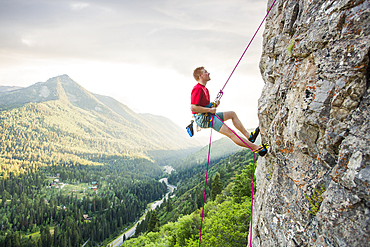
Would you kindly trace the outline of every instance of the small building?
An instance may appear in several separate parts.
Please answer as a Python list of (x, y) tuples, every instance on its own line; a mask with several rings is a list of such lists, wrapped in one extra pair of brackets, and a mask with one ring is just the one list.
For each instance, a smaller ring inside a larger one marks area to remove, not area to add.
[(91, 217), (90, 217), (86, 214), (83, 215), (84, 220), (91, 220)]

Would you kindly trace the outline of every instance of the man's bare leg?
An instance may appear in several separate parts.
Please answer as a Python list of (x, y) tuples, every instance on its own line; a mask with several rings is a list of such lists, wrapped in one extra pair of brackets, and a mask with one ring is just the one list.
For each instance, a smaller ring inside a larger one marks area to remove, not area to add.
[(228, 111), (223, 113), (224, 121), (226, 121), (230, 119), (232, 119), (233, 124), (237, 130), (238, 129), (248, 140), (249, 139), (250, 135), (250, 134), (245, 128), (239, 119), (235, 112), (231, 111)]
[[(239, 137), (244, 141), (241, 141), (224, 123), (221, 128), (219, 132), (220, 133), (230, 138), (233, 142), (242, 147), (249, 148), (250, 148), (253, 150), (257, 150), (261, 148), (261, 147), (253, 143), (252, 143), (247, 139), (243, 137)], [(241, 131), (240, 129), (239, 131)]]

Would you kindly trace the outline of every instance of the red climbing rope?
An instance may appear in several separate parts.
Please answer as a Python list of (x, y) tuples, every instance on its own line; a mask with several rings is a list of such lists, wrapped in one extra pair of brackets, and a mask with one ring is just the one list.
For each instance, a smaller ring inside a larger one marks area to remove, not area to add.
[[(254, 185), (254, 178), (255, 160), (255, 152), (251, 152), (253, 153), (253, 161), (252, 178), (252, 182), (251, 199), (251, 212), (250, 229), (250, 246), (252, 246), (252, 230), (253, 212), (253, 207)], [(227, 128), (233, 132), (246, 146), (253, 151), (254, 151), (247, 143), (228, 126), (216, 115), (215, 115), (219, 120), (223, 122)]]
[[(209, 143), (208, 156), (206, 174), (205, 181), (204, 194), (202, 212), (201, 219), (200, 232), (199, 243), (199, 247), (200, 247), (201, 241), (202, 226), (204, 213), (204, 208), (206, 193), (207, 180), (208, 174), (208, 170), (210, 158), (211, 145), (212, 137), (212, 129), (213, 125), (214, 117), (212, 118), (211, 127), (210, 141)], [(253, 207), (254, 179), (255, 159), (255, 153), (253, 152), (253, 159), (252, 182), (251, 201), (251, 214), (250, 229), (250, 233), (251, 233), (252, 233)], [(236, 132), (232, 130), (229, 126), (226, 125), (222, 119), (215, 114), (216, 117), (240, 139), (247, 147), (253, 151), (253, 150), (240, 136), (236, 134)], [(250, 242), (251, 244), (251, 239), (252, 235), (250, 234)]]
[[(268, 11), (251, 39), (241, 56), (231, 73), (226, 82), (218, 94), (215, 100), (215, 102), (220, 100), (221, 99), (223, 95), (223, 91), (240, 62), (244, 56), (250, 45), (254, 39), (262, 25), (265, 20), (270, 12), (276, 1), (277, 0), (274, 0)], [(200, 232), (199, 243), (199, 247), (200, 247), (201, 243), (202, 225), (203, 222), (204, 208), (206, 192), (207, 181), (208, 171), (210, 156), (211, 147), (212, 133), (213, 122), (214, 118), (212, 119), (211, 130), (209, 148), (208, 155), (207, 168), (206, 172), (205, 185), (204, 191), (203, 206), (201, 218)], [(251, 204), (251, 210), (250, 231), (249, 233), (250, 237), (250, 246), (252, 246), (252, 231), (253, 209), (253, 197), (254, 179), (255, 157), (255, 153), (253, 152), (253, 160), (252, 183)], [(252, 147), (251, 149), (248, 144), (244, 142), (240, 136), (239, 136), (230, 128), (215, 114), (214, 116), (215, 116), (220, 120), (248, 147), (253, 151)]]
[(204, 207), (206, 195), (206, 190), (207, 182), (208, 170), (210, 158), (211, 145), (212, 139), (212, 130), (214, 119), (214, 117), (212, 118), (211, 127), (210, 141), (209, 143), (208, 156), (207, 165), (205, 181), (204, 194), (203, 201), (202, 212), (201, 219), (200, 232), (199, 243), (199, 247), (200, 247), (201, 241), (202, 226), (203, 220), (204, 211)]
[(231, 73), (224, 85), (218, 94), (215, 101), (218, 100), (220, 100), (223, 95), (223, 91), (230, 79), (233, 74), (244, 56), (258, 32), (262, 25), (265, 20), (270, 12), (276, 1), (277, 0), (274, 0), (274, 1), (270, 7), (267, 13), (261, 22), (259, 26), (254, 34), (251, 39), (241, 56)]

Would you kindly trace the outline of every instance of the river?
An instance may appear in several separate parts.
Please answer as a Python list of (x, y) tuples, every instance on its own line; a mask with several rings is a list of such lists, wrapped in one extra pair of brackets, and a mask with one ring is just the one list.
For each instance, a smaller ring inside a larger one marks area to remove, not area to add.
[[(108, 246), (115, 247), (117, 247), (123, 244), (123, 235), (124, 237), (124, 234), (126, 239), (134, 235), (135, 233), (136, 227), (138, 223), (145, 219), (145, 216), (147, 212), (147, 209), (143, 215), (142, 219), (135, 223), (135, 225), (131, 228), (129, 230), (125, 229), (126, 231), (121, 235), (111, 242)], [(159, 182), (163, 182), (164, 181), (167, 186), (168, 190), (167, 194), (160, 200), (151, 203), (151, 210), (153, 210), (162, 204), (164, 200), (164, 198), (168, 198), (169, 194), (173, 192), (178, 187), (168, 184), (167, 178), (163, 178), (159, 180)]]

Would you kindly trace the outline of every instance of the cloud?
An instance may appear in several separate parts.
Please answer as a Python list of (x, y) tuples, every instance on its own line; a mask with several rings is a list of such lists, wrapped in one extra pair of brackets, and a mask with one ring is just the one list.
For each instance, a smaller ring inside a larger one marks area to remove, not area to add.
[[(149, 63), (155, 66), (168, 66), (177, 70), (181, 69), (179, 64), (191, 64), (195, 58), (209, 62), (213, 60), (218, 60), (225, 64), (230, 64), (237, 54), (241, 53), (252, 34), (255, 26), (250, 23), (256, 23), (254, 15), (247, 13), (265, 11), (264, 1), (256, 2), (252, 5), (245, 1), (238, 0), (224, 1), (167, 1), (163, 0), (153, 1), (136, 0), (138, 1), (94, 1), (76, 2), (56, 1), (19, 1), (7, 4), (8, 12), (1, 20), (0, 32), (7, 26), (7, 40), (23, 40), (22, 43), (31, 46), (31, 39), (19, 38), (26, 36), (36, 36), (43, 41), (43, 45), (30, 50), (25, 50), (16, 42), (10, 42), (7, 47), (0, 42), (3, 48), (0, 52), (10, 49), (47, 59), (51, 57), (69, 57), (89, 60), (93, 59), (115, 61), (124, 61), (130, 63)], [(10, 17), (8, 21), (4, 19)]]
[(31, 46), (35, 43), (34, 42), (28, 39), (23, 38), (21, 39), (22, 43), (26, 44), (27, 46)]
[[(267, 0), (187, 0), (136, 0), (132, 1), (98, 0), (67, 1), (63, 0), (30, 0), (0, 1), (0, 64), (4, 72), (0, 72), (0, 84), (31, 84), (37, 81), (45, 81), (49, 78), (61, 74), (68, 74), (83, 86), (99, 91), (100, 81), (92, 78), (104, 78), (104, 74), (110, 73), (109, 79), (127, 83), (131, 80), (140, 81), (140, 77), (121, 69), (133, 66), (137, 72), (141, 66), (154, 75), (156, 82), (171, 75), (175, 85), (183, 92), (187, 91), (176, 82), (193, 84), (192, 72), (195, 67), (206, 66), (214, 75), (212, 83), (215, 88), (214, 93), (232, 70), (266, 12)], [(260, 78), (258, 64), (261, 51), (262, 29), (236, 71), (237, 84), (248, 78)], [(143, 85), (154, 90), (150, 84), (154, 82), (147, 78)], [(123, 99), (136, 104), (135, 99), (128, 99), (132, 94)], [(112, 82), (112, 94), (117, 93)], [(153, 103), (152, 109), (162, 107)], [(183, 101), (187, 100), (189, 96), (184, 94)], [(125, 74), (130, 75), (130, 79), (126, 81)], [(137, 107), (143, 111), (141, 107), (127, 104), (133, 108)], [(189, 109), (186, 101), (184, 112)], [(110, 67), (119, 71), (115, 72)]]
[(81, 2), (77, 2), (79, 3), (70, 3), (70, 8), (74, 11), (78, 11), (86, 8), (90, 6), (90, 4)]

